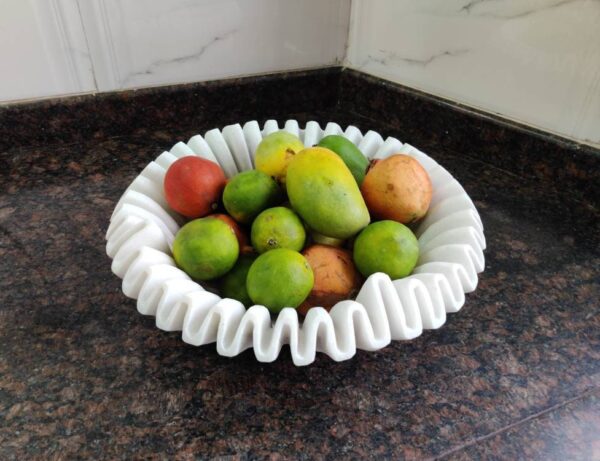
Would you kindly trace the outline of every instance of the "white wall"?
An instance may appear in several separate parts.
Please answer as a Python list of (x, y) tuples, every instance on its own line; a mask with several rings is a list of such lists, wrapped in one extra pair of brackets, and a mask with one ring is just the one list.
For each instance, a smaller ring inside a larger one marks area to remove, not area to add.
[(409, 86), (592, 144), (600, 144), (600, 0), (353, 0), (351, 26), (347, 64), (351, 67)]
[(54, 1), (50, 0), (0, 0), (0, 101), (14, 100), (64, 94), (93, 91), (95, 87), (91, 64), (84, 34), (75, 0)]
[(94, 91), (104, 91), (198, 81), (268, 72), (335, 65), (343, 62), (348, 32), (350, 0), (306, 0), (300, 1), (253, 0), (0, 0), (0, 102)]

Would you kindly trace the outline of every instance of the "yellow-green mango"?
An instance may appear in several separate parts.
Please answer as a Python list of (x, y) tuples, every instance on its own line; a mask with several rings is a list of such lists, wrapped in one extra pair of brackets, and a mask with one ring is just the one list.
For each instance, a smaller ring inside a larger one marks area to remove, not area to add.
[(318, 147), (313, 147), (302, 150), (295, 156), (288, 166), (286, 184), (288, 196), (294, 210), (300, 215), (310, 228), (325, 236), (343, 239), (351, 237), (369, 224), (370, 220), (369, 213), (353, 175), (340, 157), (329, 149)]

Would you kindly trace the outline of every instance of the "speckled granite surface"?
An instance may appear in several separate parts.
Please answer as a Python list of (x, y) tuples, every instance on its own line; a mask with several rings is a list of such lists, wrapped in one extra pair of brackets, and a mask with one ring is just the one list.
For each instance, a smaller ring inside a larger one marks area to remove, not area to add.
[[(443, 139), (389, 117), (383, 121), (348, 98), (335, 107), (336, 88), (315, 88), (315, 76), (292, 75), (298, 90), (287, 96), (288, 108), (265, 100), (287, 85), (286, 78), (272, 78), (251, 97), (261, 104), (238, 107), (236, 82), (206, 90), (228, 107), (209, 121), (200, 113), (205, 92), (171, 98), (144, 96), (156, 116), (127, 125), (127, 118), (96, 102), (104, 113), (81, 113), (87, 135), (83, 136), (69, 123), (63, 140), (50, 127), (43, 136), (37, 133), (42, 116), (25, 108), (0, 110), (0, 130), (10, 134), (11, 126), (20, 126), (0, 151), (0, 459), (208, 459), (218, 457), (229, 459), (339, 459), (343, 458), (402, 459), (600, 459), (600, 218), (597, 201), (598, 187), (580, 176), (585, 193), (574, 196), (554, 179), (551, 161), (542, 176), (523, 174), (525, 165), (543, 165), (544, 158), (523, 150), (502, 165), (494, 160), (494, 127), (485, 129), (489, 151), (472, 133), (464, 137), (462, 150), (451, 126)], [(423, 148), (459, 179), (479, 208), (487, 236), (486, 268), (478, 288), (440, 330), (429, 331), (411, 342), (396, 342), (376, 353), (359, 352), (354, 359), (338, 364), (321, 355), (311, 367), (295, 368), (286, 352), (273, 364), (256, 363), (251, 350), (232, 360), (218, 356), (213, 346), (194, 348), (183, 343), (178, 335), (159, 331), (150, 319), (137, 314), (134, 302), (121, 295), (119, 279), (111, 273), (103, 238), (115, 201), (144, 165), (177, 141), (221, 124), (249, 119), (253, 109), (257, 119), (293, 117), (354, 124), (363, 129), (373, 128)], [(599, 165), (596, 157), (580, 159), (568, 145), (557, 146), (530, 133), (529, 145), (546, 142), (573, 158), (574, 166)], [(383, 94), (374, 88), (372, 106), (384, 105), (399, 95)], [(324, 79), (336, 87), (339, 77), (327, 70)], [(439, 108), (442, 119), (452, 121), (452, 108)], [(196, 105), (180, 111), (171, 101)], [(440, 122), (430, 106), (431, 127)], [(105, 115), (104, 128), (98, 130), (98, 116)], [(177, 113), (191, 114), (176, 125)], [(525, 135), (509, 131), (502, 139)], [(76, 111), (90, 111), (84, 103)], [(52, 111), (70, 112), (60, 106)]]

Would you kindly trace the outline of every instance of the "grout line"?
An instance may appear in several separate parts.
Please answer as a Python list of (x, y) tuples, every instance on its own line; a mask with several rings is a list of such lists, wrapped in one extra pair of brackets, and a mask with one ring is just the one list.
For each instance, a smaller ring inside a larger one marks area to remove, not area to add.
[(449, 449), (432, 457), (426, 458), (428, 460), (439, 460), (452, 454), (463, 450), (469, 447), (480, 443), (512, 429), (539, 418), (587, 397), (592, 396), (600, 392), (600, 387), (593, 387), (579, 395), (528, 416), (523, 419), (500, 428), (487, 434), (473, 439), (458, 446)]
[(348, 58), (350, 49), (351, 49), (354, 38), (356, 27), (354, 26), (355, 18), (358, 8), (357, 4), (359, 0), (351, 0), (350, 3), (347, 19), (347, 28), (342, 60), (341, 61), (342, 70), (346, 67), (349, 62), (349, 58)]
[(56, 0), (52, 0), (48, 2), (54, 16), (54, 20), (56, 24), (63, 48), (65, 52), (68, 71), (71, 82), (78, 90), (81, 89), (82, 85), (81, 79), (75, 65), (72, 48), (73, 48), (68, 37), (66, 30), (64, 14)]
[(109, 15), (105, 0), (96, 0), (96, 10), (99, 14), (98, 20), (100, 23), (100, 27), (104, 30), (104, 35), (107, 40), (106, 48), (108, 53), (111, 71), (113, 73), (109, 76), (113, 79), (111, 83), (118, 90), (122, 89), (123, 77), (120, 70), (115, 47), (114, 38), (111, 27), (111, 23), (109, 20)]
[(88, 33), (86, 30), (84, 23), (80, 5), (79, 2), (81, 0), (75, 0), (75, 4), (83, 33), (85, 40), (86, 48), (88, 53), (91, 73), (92, 75), (94, 86), (94, 91), (87, 93), (83, 94), (95, 94), (99, 91), (99, 87), (96, 76), (96, 72), (91, 52), (90, 45), (89, 46), (90, 41), (88, 37)]

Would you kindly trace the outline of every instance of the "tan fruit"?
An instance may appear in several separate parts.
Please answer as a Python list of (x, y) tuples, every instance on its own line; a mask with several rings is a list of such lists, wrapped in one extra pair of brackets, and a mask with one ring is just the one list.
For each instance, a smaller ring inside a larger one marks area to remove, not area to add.
[(430, 204), (432, 195), (432, 185), (428, 174), (418, 161), (411, 157), (403, 154), (395, 154), (383, 160), (374, 162), (361, 186), (361, 191), (370, 213), (378, 219), (387, 219), (397, 221), (401, 223), (409, 223), (419, 220), (426, 214)]
[(315, 244), (304, 250), (303, 254), (312, 268), (314, 276), (314, 285), (307, 299), (297, 310), (305, 316), (311, 307), (318, 306), (323, 307), (328, 310), (341, 300), (352, 298), (360, 288), (363, 279), (354, 265), (350, 251), (326, 245)]

